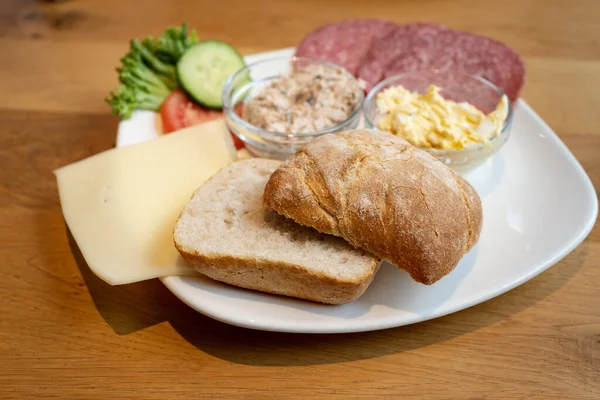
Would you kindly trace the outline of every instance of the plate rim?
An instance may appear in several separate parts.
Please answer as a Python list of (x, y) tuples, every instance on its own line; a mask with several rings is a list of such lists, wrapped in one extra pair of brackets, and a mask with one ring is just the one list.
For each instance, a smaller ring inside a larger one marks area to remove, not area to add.
[[(593, 183), (576, 157), (554, 131), (523, 99), (518, 99), (518, 106), (549, 133), (548, 137), (572, 166), (581, 179), (586, 198), (591, 204), (589, 216), (586, 223), (578, 233), (571, 238), (559, 253), (517, 279), (509, 283), (489, 291), (482, 295), (475, 295), (458, 305), (453, 306), (440, 312), (435, 311), (425, 317), (416, 313), (404, 318), (400, 321), (394, 316), (356, 323), (355, 320), (348, 320), (343, 328), (339, 324), (331, 325), (320, 322), (303, 322), (283, 321), (278, 324), (274, 324), (240, 318), (235, 318), (229, 314), (221, 314), (214, 312), (215, 308), (205, 307), (188, 298), (186, 291), (178, 287), (180, 281), (187, 277), (171, 276), (158, 278), (166, 288), (189, 307), (213, 319), (235, 326), (257, 330), (278, 332), (320, 334), (365, 332), (392, 328), (430, 320), (461, 311), (499, 296), (529, 281), (556, 264), (577, 248), (585, 239), (589, 235), (595, 224), (598, 216), (598, 198)], [(247, 55), (244, 57), (248, 62), (278, 55), (293, 55), (294, 47)], [(122, 120), (118, 126), (116, 142), (116, 147), (122, 147), (131, 144), (127, 137)], [(143, 140), (150, 140), (157, 136), (155, 131)]]

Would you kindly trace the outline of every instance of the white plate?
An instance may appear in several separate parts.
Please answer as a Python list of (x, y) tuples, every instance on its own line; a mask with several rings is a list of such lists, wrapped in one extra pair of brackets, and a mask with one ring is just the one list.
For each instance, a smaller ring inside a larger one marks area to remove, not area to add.
[[(459, 264), (453, 272), (432, 286), (426, 286), (413, 282), (407, 274), (385, 263), (366, 293), (355, 302), (339, 306), (329, 306), (241, 289), (200, 277), (166, 277), (161, 279), (168, 289), (188, 305), (201, 313), (230, 324), (262, 330), (311, 333), (333, 333), (375, 330), (405, 325), (430, 319), (458, 311), (490, 299), (526, 282), (547, 269), (572, 251), (588, 235), (597, 217), (598, 205), (596, 194), (591, 182), (579, 163), (551, 129), (522, 99), (516, 108), (511, 139), (498, 154), (467, 177), (482, 196), (484, 223), (479, 243)], [(157, 135), (154, 125), (154, 112), (136, 112), (131, 119), (120, 124), (117, 145), (121, 146), (151, 139)], [(262, 58), (293, 53), (293, 48), (246, 57), (248, 63)]]

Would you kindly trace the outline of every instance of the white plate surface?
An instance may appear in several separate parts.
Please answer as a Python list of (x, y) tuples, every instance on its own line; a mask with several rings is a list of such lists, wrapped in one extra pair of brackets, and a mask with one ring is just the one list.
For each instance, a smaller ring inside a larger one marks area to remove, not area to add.
[[(367, 331), (406, 325), (438, 317), (464, 309), (499, 295), (531, 279), (562, 259), (584, 240), (594, 225), (598, 210), (596, 193), (587, 175), (573, 155), (550, 128), (524, 101), (520, 100), (516, 108), (511, 139), (498, 154), (466, 177), (478, 191), (483, 201), (484, 222), (479, 243), (461, 261), (453, 272), (432, 286), (416, 284), (406, 273), (386, 263), (381, 268), (374, 281), (362, 297), (352, 303), (339, 306), (329, 306), (241, 289), (200, 277), (166, 277), (161, 279), (168, 289), (192, 308), (215, 319), (235, 325), (262, 330), (310, 333), (333, 333)], [(158, 135), (154, 127), (154, 112), (136, 112), (131, 119), (120, 124), (116, 145), (121, 146), (152, 139)], [(267, 57), (293, 54), (293, 48), (245, 57), (248, 63)]]

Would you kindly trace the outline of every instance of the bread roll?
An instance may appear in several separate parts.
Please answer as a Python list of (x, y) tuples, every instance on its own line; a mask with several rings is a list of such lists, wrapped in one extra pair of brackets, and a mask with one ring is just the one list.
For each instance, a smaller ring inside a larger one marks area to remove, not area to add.
[(339, 304), (351, 302), (363, 294), (373, 279), (379, 267), (379, 259), (371, 254), (355, 248), (341, 238), (319, 233), (312, 229), (298, 225), (291, 220), (264, 209), (262, 197), (265, 185), (271, 173), (280, 165), (280, 161), (254, 158), (235, 162), (222, 169), (198, 189), (183, 210), (174, 228), (174, 242), (182, 257), (199, 272), (213, 279), (240, 287), (305, 299), (328, 304)]
[(322, 136), (310, 142), (278, 168), (271, 176), (265, 188), (264, 203), (267, 209), (273, 210), (303, 225), (312, 227), (321, 232), (342, 237), (352, 244), (389, 261), (409, 273), (415, 281), (425, 284), (432, 284), (452, 271), (460, 260), (477, 242), (482, 227), (482, 208), (478, 194), (465, 180), (425, 151), (415, 148), (404, 140), (389, 134), (372, 130), (358, 129), (352, 131)]

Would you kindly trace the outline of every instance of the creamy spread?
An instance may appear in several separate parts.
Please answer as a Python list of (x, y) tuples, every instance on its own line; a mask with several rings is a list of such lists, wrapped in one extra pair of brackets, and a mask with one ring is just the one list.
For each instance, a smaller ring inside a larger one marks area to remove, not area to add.
[(311, 64), (295, 71), (290, 74), (279, 77), (270, 82), (264, 89), (247, 103), (244, 108), (244, 118), (254, 126), (273, 132), (294, 133), (309, 133), (329, 128), (347, 120), (360, 104), (358, 104), (362, 90), (360, 83), (344, 70), (315, 64)]
[(377, 108), (381, 116), (377, 124), (378, 129), (389, 132), (405, 139), (415, 146), (425, 148), (450, 149), (461, 149), (481, 143), (489, 146), (489, 141), (503, 130), (508, 111), (508, 100), (506, 96), (502, 97), (495, 110), (487, 115), (472, 105), (466, 102), (459, 103), (443, 98), (440, 93), (440, 88), (432, 84), (424, 94), (410, 91), (401, 86), (390, 87), (378, 94), (376, 101)]

